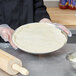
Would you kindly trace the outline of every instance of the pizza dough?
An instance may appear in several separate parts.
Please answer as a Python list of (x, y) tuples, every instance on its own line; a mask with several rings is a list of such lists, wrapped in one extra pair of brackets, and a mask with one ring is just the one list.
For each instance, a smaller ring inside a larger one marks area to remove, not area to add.
[(67, 37), (60, 31), (62, 30), (60, 30), (53, 25), (54, 24), (42, 23), (29, 23), (31, 24), (27, 24), (20, 27), (16, 29), (14, 33), (12, 38), (15, 45), (24, 51), (31, 53), (36, 53), (34, 54), (39, 53), (47, 53), (55, 51), (59, 49), (67, 42)]
[(76, 58), (74, 58), (69, 60), (73, 61), (71, 62), (76, 62)]

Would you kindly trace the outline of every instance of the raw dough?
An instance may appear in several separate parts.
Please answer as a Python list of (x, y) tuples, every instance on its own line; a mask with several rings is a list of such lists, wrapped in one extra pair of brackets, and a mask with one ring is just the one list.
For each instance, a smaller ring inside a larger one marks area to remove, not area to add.
[(73, 61), (71, 62), (76, 62), (76, 58), (74, 58), (69, 60)]
[(24, 51), (31, 53), (45, 53), (52, 52), (59, 49), (60, 48), (67, 42), (67, 38), (66, 37), (61, 31), (62, 30), (57, 29), (53, 24), (43, 23), (30, 23), (32, 24), (27, 24), (22, 26), (15, 30), (14, 34), (13, 35), (13, 41), (17, 47), (18, 47)]

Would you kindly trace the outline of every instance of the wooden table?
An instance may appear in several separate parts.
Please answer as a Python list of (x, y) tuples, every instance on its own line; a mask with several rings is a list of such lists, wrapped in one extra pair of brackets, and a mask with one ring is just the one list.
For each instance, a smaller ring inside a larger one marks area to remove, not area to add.
[(47, 8), (47, 10), (53, 22), (59, 23), (64, 25), (69, 28), (76, 28), (76, 10), (71, 10), (67, 9), (63, 10), (65, 9), (55, 8)]

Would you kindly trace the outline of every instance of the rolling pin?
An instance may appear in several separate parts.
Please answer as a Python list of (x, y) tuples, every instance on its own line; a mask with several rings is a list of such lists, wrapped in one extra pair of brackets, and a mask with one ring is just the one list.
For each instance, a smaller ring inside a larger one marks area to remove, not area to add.
[(22, 67), (22, 63), (21, 60), (11, 55), (4, 51), (0, 49), (0, 69), (1, 69), (11, 75), (15, 75), (20, 72), (20, 73), (24, 75), (28, 75), (29, 74), (28, 70)]

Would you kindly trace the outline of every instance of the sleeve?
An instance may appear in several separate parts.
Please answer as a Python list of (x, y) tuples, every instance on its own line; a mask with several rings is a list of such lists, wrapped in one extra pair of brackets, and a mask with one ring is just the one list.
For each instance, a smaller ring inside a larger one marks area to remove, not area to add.
[(50, 17), (46, 10), (46, 8), (43, 2), (43, 0), (34, 0), (34, 21), (37, 22), (44, 18), (46, 18), (50, 19)]

